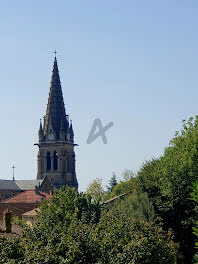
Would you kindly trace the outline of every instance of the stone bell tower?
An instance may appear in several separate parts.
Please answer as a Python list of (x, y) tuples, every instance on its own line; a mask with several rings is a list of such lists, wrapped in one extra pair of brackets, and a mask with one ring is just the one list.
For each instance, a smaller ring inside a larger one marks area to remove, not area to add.
[(55, 57), (52, 74), (49, 96), (48, 100), (47, 109), (43, 124), (40, 121), (40, 126), (38, 134), (39, 136), (39, 143), (37, 144), (39, 147), (37, 165), (37, 180), (47, 178), (51, 185), (58, 189), (64, 185), (68, 185), (72, 187), (78, 188), (78, 184), (76, 176), (75, 167), (75, 157), (74, 146), (77, 146), (74, 143), (74, 134), (72, 126), (72, 122), (70, 121), (65, 109), (61, 85), (58, 68), (56, 55)]

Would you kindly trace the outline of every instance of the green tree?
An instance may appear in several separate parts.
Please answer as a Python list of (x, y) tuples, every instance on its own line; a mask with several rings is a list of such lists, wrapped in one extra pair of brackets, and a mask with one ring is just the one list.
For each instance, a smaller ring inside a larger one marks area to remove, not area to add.
[(54, 195), (51, 202), (44, 201), (38, 213), (34, 227), (31, 229), (27, 230), (24, 236), (24, 244), (26, 245), (25, 256), (27, 263), (47, 263), (51, 264), (68, 263), (95, 263), (99, 251), (97, 243), (92, 239), (91, 226), (100, 221), (101, 207), (98, 201), (94, 202), (90, 195), (79, 193), (73, 188), (66, 187), (61, 189), (58, 193)]
[(118, 184), (116, 175), (113, 171), (112, 176), (109, 182), (109, 186), (107, 186), (107, 190), (110, 192), (112, 192), (113, 188)]
[[(193, 184), (193, 191), (194, 192), (190, 193), (191, 198), (188, 199), (195, 201), (197, 205), (198, 201), (198, 181), (194, 183)], [(193, 227), (193, 233), (196, 237), (197, 239), (198, 237), (198, 221), (196, 221), (195, 224), (196, 226)], [(196, 264), (198, 263), (198, 252), (196, 252), (196, 253), (193, 260), (195, 260), (193, 261), (197, 263)], [(198, 248), (198, 241), (196, 240), (195, 244), (195, 248)], [(195, 209), (196, 213), (198, 213), (198, 206), (196, 206)]]
[(134, 189), (133, 192), (129, 193), (121, 199), (118, 199), (112, 204), (107, 205), (110, 211), (110, 212), (114, 213), (115, 212), (119, 212), (120, 215), (124, 215), (128, 218), (143, 220), (147, 222), (152, 222), (156, 220), (157, 220), (156, 217), (154, 209), (152, 203), (149, 199), (147, 193), (145, 193), (140, 190), (138, 190)]
[(124, 264), (129, 263), (140, 264), (144, 263), (145, 264), (174, 264), (179, 263), (178, 253), (177, 249), (177, 245), (172, 241), (172, 233), (163, 231), (162, 228), (153, 222), (145, 222), (145, 221), (128, 217), (124, 214), (120, 214), (120, 210), (114, 211), (103, 212), (101, 219), (96, 228), (95, 231), (97, 234), (97, 238), (101, 246), (101, 252), (100, 263), (108, 264), (112, 264), (117, 263)]
[(24, 263), (24, 253), (25, 249), (24, 248), (21, 244), (21, 241), (19, 237), (9, 238), (4, 237), (0, 237), (0, 264), (3, 264), (8, 263), (6, 264), (16, 263), (21, 264), (19, 263)]
[(90, 195), (91, 195), (92, 199), (95, 201), (100, 200), (98, 201), (102, 201), (104, 197), (104, 192), (105, 194), (102, 184), (102, 179), (96, 178), (93, 182), (89, 184), (87, 190), (86, 188), (86, 193)]
[(111, 193), (107, 193), (106, 197), (104, 198), (107, 200), (114, 197), (115, 196), (117, 196), (125, 193), (132, 192), (135, 190), (137, 190), (137, 180), (136, 178), (132, 178), (128, 181), (122, 181), (117, 184), (113, 189)]
[(57, 194), (54, 195), (51, 202), (44, 201), (41, 206), (34, 227), (26, 229), (22, 237), (15, 238), (10, 241), (6, 239), (0, 241), (0, 263), (35, 264), (39, 263), (54, 264), (70, 264), (77, 263), (85, 264), (89, 263), (102, 264), (111, 264), (118, 263), (122, 264), (133, 263), (137, 264), (141, 263), (150, 264), (178, 264), (178, 259), (177, 246), (172, 240), (172, 233), (163, 231), (161, 227), (154, 222), (147, 222), (139, 219), (135, 219), (122, 208), (114, 210), (104, 209), (101, 213), (101, 205), (93, 202), (89, 195), (78, 193), (73, 189), (68, 187), (63, 189)]
[(175, 241), (180, 243), (180, 248), (184, 258), (184, 263), (188, 264), (192, 263), (192, 259), (196, 249), (193, 248), (195, 238), (191, 233), (194, 221), (198, 220), (195, 211), (195, 205), (192, 200), (190, 203), (187, 199), (191, 190), (191, 183), (198, 179), (198, 116), (193, 120), (191, 117), (187, 122), (183, 120), (183, 127), (180, 133), (176, 132), (175, 137), (171, 140), (169, 145), (165, 150), (163, 156), (156, 160), (153, 160), (144, 164), (139, 173), (138, 176), (139, 183), (142, 189), (147, 192), (149, 197), (152, 201), (157, 214), (162, 217), (164, 224), (164, 228), (168, 230), (170, 227), (174, 231)]
[(125, 169), (122, 174), (122, 178), (124, 182), (125, 180), (125, 182), (131, 180), (131, 179), (136, 177), (136, 174), (133, 170)]

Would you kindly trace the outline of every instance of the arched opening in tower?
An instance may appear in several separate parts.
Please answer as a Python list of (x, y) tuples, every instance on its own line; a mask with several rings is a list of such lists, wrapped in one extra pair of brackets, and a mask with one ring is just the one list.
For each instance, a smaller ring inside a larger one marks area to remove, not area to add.
[(57, 170), (58, 168), (58, 158), (56, 150), (54, 153), (54, 170)]
[(51, 157), (50, 152), (47, 152), (47, 170), (51, 170)]

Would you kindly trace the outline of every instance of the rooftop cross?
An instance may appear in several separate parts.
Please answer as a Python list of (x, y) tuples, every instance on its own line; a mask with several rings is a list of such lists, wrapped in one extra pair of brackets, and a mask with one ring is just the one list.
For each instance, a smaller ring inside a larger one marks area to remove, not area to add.
[(16, 167), (13, 165), (12, 170), (13, 168), (13, 181), (15, 181), (14, 172), (14, 171)]

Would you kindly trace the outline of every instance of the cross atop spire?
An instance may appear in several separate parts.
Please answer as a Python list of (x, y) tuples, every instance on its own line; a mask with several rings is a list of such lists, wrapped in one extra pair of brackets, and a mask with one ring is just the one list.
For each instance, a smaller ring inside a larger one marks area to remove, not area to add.
[(14, 174), (16, 166), (15, 168), (14, 164), (12, 168), (13, 170), (13, 181), (15, 181), (15, 175)]

